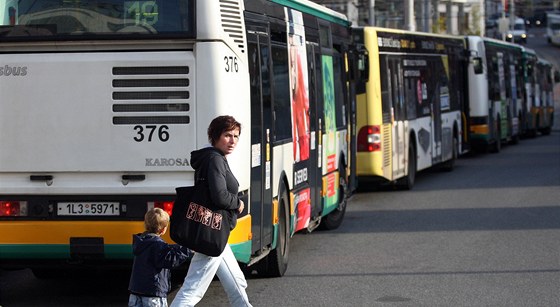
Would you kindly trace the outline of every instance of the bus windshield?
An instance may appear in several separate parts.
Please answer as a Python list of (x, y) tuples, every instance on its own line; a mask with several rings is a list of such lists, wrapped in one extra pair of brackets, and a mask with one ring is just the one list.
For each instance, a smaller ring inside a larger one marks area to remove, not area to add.
[(120, 39), (126, 37), (137, 38), (178, 37), (191, 38), (195, 36), (195, 23), (194, 0), (0, 0), (0, 41), (43, 40), (65, 40), (111, 38), (116, 38)]

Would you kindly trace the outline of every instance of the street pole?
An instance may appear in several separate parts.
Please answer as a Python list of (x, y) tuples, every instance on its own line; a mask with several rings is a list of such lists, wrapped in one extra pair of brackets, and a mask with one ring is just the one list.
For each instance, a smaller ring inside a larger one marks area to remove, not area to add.
[(405, 0), (404, 4), (405, 6), (405, 21), (404, 19), (405, 25), (405, 29), (406, 29), (410, 31), (415, 31), (416, 29), (414, 17), (414, 0)]
[(370, 26), (375, 26), (375, 14), (374, 10), (375, 4), (375, 0), (369, 0), (368, 8), (369, 14), (369, 18), (368, 22)]
[(423, 12), (423, 22), (422, 20), (423, 30), (425, 32), (431, 32), (430, 25), (431, 18), (430, 15), (430, 0), (422, 0)]
[(513, 28), (514, 30), (516, 16), (515, 13), (515, 4), (514, 0), (509, 0), (510, 3), (509, 9), (510, 25), (510, 30), (513, 34)]

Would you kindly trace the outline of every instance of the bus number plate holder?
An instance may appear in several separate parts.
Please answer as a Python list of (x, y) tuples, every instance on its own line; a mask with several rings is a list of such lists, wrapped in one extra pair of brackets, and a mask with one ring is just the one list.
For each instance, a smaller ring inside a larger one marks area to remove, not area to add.
[(120, 216), (120, 204), (117, 202), (58, 202), (57, 205), (57, 212), (58, 216)]

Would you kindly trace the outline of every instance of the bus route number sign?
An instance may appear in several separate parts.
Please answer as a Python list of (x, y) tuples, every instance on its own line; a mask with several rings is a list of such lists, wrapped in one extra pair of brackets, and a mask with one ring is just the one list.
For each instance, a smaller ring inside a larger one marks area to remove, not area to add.
[(224, 56), (225, 71), (228, 72), (233, 72), (237, 73), (239, 71), (239, 67), (237, 59), (237, 57), (233, 56)]
[(57, 214), (60, 216), (120, 216), (120, 207), (118, 202), (58, 202), (57, 205)]

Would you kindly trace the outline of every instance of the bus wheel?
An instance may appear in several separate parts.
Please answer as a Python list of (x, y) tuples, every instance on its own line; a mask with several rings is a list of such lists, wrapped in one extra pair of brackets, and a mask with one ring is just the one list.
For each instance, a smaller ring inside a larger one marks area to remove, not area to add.
[(497, 135), (494, 141), (495, 141), (494, 143), (490, 145), (490, 150), (488, 150), (492, 153), (499, 153), (501, 150), (501, 128), (500, 119), (499, 116), (497, 120), (498, 124), (496, 135), (497, 133)]
[(259, 270), (259, 274), (266, 277), (279, 277), (283, 276), (287, 269), (289, 254), (290, 235), (289, 232), (289, 213), (287, 209), (288, 205), (288, 198), (286, 192), (282, 192), (282, 196), (279, 200), (278, 227), (276, 235), (276, 248), (270, 252), (270, 253), (263, 261), (262, 266), (263, 264), (262, 270)]
[(547, 127), (539, 130), (540, 131), (542, 135), (550, 135), (551, 131), (551, 127)]
[(326, 230), (330, 230), (337, 229), (341, 224), (344, 218), (347, 204), (348, 192), (347, 180), (346, 175), (346, 168), (343, 166), (340, 171), (339, 182), (339, 188), (338, 192), (340, 199), (339, 203), (337, 208), (321, 219), (320, 228)]
[(415, 150), (413, 146), (409, 146), (408, 162), (407, 165), (408, 173), (405, 177), (398, 179), (396, 184), (398, 188), (406, 190), (411, 190), (413, 187), (415, 182), (416, 168), (416, 157)]
[(446, 161), (441, 164), (441, 170), (446, 171), (448, 172), (453, 171), (456, 160), (458, 156), (458, 140), (456, 136), (453, 136), (452, 145), (452, 155), (450, 159), (451, 160)]

